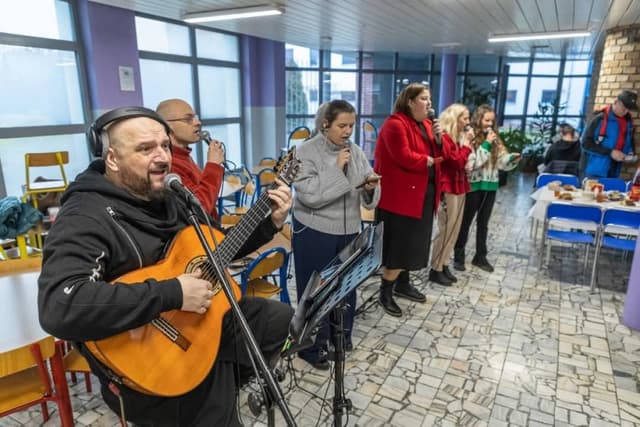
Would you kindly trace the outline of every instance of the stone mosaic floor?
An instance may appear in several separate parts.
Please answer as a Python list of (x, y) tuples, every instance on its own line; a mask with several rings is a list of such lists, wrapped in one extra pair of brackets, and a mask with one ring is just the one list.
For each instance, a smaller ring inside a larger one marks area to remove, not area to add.
[[(598, 267), (599, 293), (590, 294), (577, 251), (567, 247), (553, 248), (548, 270), (537, 272), (538, 253), (531, 240), (526, 213), (531, 205), (532, 176), (511, 176), (508, 186), (500, 191), (490, 227), (490, 259), (497, 268), (490, 274), (468, 265), (468, 271), (458, 274), (459, 282), (450, 288), (433, 285), (425, 281), (426, 271), (412, 274), (413, 282), (427, 294), (427, 303), (419, 304), (398, 300), (405, 314), (400, 318), (390, 317), (374, 306), (356, 319), (353, 351), (347, 355), (345, 371), (345, 391), (354, 408), (343, 420), (344, 425), (373, 427), (380, 426), (625, 426), (640, 425), (640, 392), (638, 385), (640, 362), (640, 332), (632, 331), (621, 323), (630, 260), (617, 253), (604, 252)], [(292, 370), (281, 385), (298, 426), (333, 425), (332, 402), (334, 387), (330, 373), (315, 370), (298, 358), (290, 362)], [(87, 394), (82, 382), (72, 387), (74, 416), (77, 426), (118, 426), (117, 418), (104, 405), (97, 393)], [(59, 418), (55, 409), (50, 421), (43, 424), (40, 412), (34, 409), (0, 419), (0, 426), (59, 426)], [(246, 426), (267, 426), (265, 412), (257, 418), (250, 413), (245, 390), (241, 395), (243, 421)], [(374, 277), (361, 286), (359, 304), (377, 291), (379, 279)], [(276, 426), (285, 424), (276, 410)], [(474, 254), (470, 244), (468, 259)]]

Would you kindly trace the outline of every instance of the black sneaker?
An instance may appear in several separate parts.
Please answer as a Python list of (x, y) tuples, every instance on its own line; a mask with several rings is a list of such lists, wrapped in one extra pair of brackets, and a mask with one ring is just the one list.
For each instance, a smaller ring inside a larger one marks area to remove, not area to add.
[(472, 261), (472, 265), (473, 265), (485, 271), (490, 272), (490, 273), (494, 271), (494, 267), (485, 259), (478, 259), (474, 258)]
[(425, 295), (418, 291), (414, 286), (409, 283), (396, 283), (393, 292), (394, 295), (411, 300), (412, 301), (423, 303), (427, 301)]
[(455, 270), (462, 271), (466, 271), (464, 260), (454, 260), (453, 266)]
[(456, 277), (452, 274), (448, 267), (449, 266), (443, 266), (443, 272), (448, 279), (455, 283), (458, 281)]
[(431, 269), (428, 277), (429, 281), (436, 283), (443, 286), (451, 286), (453, 282), (448, 278), (444, 272)]

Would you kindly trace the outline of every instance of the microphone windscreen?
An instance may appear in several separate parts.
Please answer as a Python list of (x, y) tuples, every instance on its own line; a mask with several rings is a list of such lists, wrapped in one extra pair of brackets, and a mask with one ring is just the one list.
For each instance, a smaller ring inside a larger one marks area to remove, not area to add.
[(180, 184), (182, 184), (182, 182), (180, 176), (174, 173), (169, 173), (171, 174), (166, 175), (164, 179), (164, 187), (167, 189), (171, 189), (172, 183), (176, 182)]
[(201, 133), (202, 141), (204, 141), (208, 146), (212, 139), (210, 134), (209, 131), (205, 130), (201, 130)]
[(427, 117), (428, 119), (432, 121), (436, 118), (435, 111), (433, 108), (431, 108), (428, 110)]

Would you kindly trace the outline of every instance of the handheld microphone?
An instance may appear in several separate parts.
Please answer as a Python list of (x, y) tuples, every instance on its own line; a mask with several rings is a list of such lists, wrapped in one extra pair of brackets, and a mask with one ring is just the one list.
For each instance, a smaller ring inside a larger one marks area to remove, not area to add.
[[(347, 139), (343, 144), (343, 147), (350, 150), (351, 140)], [(343, 171), (343, 172), (346, 177), (348, 170), (348, 162), (344, 164)]]
[(172, 173), (165, 176), (164, 181), (164, 188), (173, 191), (186, 200), (188, 204), (197, 206), (201, 207), (200, 201), (197, 198), (182, 182), (180, 177), (176, 173)]
[(206, 143), (208, 145), (211, 143), (212, 139), (210, 132), (206, 130), (201, 130), (201, 135), (202, 141)]
[[(436, 118), (435, 111), (433, 108), (430, 108), (427, 113), (427, 118), (433, 123)], [(438, 132), (439, 133), (434, 133), (434, 136), (437, 144), (440, 145), (441, 145), (440, 133)]]

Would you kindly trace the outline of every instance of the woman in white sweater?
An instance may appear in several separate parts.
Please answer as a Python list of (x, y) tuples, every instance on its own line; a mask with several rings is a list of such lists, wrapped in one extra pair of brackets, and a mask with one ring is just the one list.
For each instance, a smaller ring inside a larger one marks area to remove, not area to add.
[[(294, 184), (293, 228), (293, 247), (298, 301), (302, 295), (313, 272), (322, 270), (359, 232), (361, 227), (360, 205), (372, 210), (376, 206), (380, 196), (380, 190), (377, 179), (359, 188), (360, 183), (376, 177), (362, 150), (350, 142), (356, 119), (354, 107), (346, 101), (335, 100), (321, 106), (316, 123), (321, 126), (320, 131), (298, 147), (297, 156), (301, 163), (300, 172)], [(326, 353), (330, 331), (329, 322), (325, 321), (319, 331), (314, 345), (310, 348), (299, 352), (299, 356), (318, 369), (329, 369)], [(355, 310), (356, 297), (354, 291), (347, 299), (348, 308), (345, 317), (345, 343), (347, 350), (352, 349), (351, 332)]]

